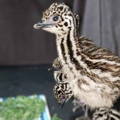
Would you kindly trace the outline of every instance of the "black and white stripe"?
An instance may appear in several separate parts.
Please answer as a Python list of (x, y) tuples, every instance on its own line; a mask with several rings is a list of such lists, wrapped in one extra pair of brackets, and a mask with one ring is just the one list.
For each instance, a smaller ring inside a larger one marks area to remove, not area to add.
[(97, 109), (93, 115), (92, 120), (120, 120), (120, 112), (117, 111), (113, 109), (107, 108), (99, 108), (98, 111)]
[[(107, 107), (111, 107), (114, 105), (113, 104), (120, 95), (120, 58), (116, 56), (111, 52), (107, 50), (100, 47), (97, 47), (94, 43), (87, 39), (83, 37), (79, 37), (78, 32), (77, 34), (78, 28), (76, 21), (77, 21), (75, 16), (73, 12), (71, 11), (67, 5), (63, 4), (56, 4), (58, 3), (51, 5), (50, 9), (46, 10), (45, 15), (46, 19), (55, 15), (56, 14), (62, 18), (62, 20), (57, 23), (56, 28), (54, 25), (53, 29), (55, 28), (54, 32), (50, 29), (48, 30), (51, 32), (56, 34), (57, 37), (56, 40), (57, 47), (58, 57), (62, 65), (62, 70), (61, 68), (62, 73), (58, 73), (58, 71), (55, 72), (55, 78), (58, 82), (64, 79), (63, 76), (66, 75), (67, 77), (67, 81), (69, 84), (75, 97), (81, 100), (92, 108)], [(62, 6), (62, 11), (57, 10)], [(51, 13), (48, 16), (47, 13)], [(67, 25), (63, 23), (67, 22)]]

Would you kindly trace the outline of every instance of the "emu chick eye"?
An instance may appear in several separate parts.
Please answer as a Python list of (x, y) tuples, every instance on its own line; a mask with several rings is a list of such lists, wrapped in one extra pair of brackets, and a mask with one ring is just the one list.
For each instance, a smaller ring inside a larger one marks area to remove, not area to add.
[(54, 16), (53, 19), (53, 21), (58, 21), (59, 17), (60, 16)]

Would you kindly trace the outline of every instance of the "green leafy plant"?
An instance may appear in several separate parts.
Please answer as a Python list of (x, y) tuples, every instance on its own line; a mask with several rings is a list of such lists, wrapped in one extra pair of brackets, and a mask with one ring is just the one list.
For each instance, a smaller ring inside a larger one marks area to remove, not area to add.
[(0, 120), (37, 120), (35, 119), (39, 118), (41, 112), (43, 112), (45, 108), (45, 103), (44, 101), (37, 98), (37, 96), (33, 96), (31, 99), (31, 97), (19, 96), (15, 98), (9, 98), (4, 101), (5, 102), (0, 102)]

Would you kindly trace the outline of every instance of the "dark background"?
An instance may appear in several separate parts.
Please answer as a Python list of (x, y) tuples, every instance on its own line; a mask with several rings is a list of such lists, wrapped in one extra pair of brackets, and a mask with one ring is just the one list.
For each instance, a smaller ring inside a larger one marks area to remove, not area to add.
[(52, 61), (57, 57), (56, 50), (55, 40), (55, 36), (51, 34), (41, 30), (34, 30), (33, 25), (41, 19), (42, 13), (45, 9), (49, 7), (50, 4), (57, 1), (63, 1), (67, 4), (72, 8), (74, 12), (78, 13), (80, 17), (80, 33), (93, 40), (98, 45), (112, 50), (115, 54), (120, 56), (120, 11), (120, 0), (0, 0), (0, 97), (6, 97), (11, 96), (22, 95), (41, 94), (41, 93), (46, 95), (51, 114), (58, 113), (59, 116), (65, 120), (69, 120), (74, 118), (75, 114), (72, 113), (72, 107), (71, 103), (66, 104), (64, 108), (60, 108), (54, 98), (52, 94), (52, 90), (55, 83), (53, 77), (53, 71), (49, 72), (48, 69), (51, 65)]
[(55, 36), (51, 34), (44, 31), (38, 30), (34, 30), (33, 28), (33, 24), (37, 22), (41, 19), (42, 12), (52, 3), (56, 1), (63, 1), (69, 5), (73, 10), (74, 11), (80, 15), (81, 27), (81, 34), (82, 34), (93, 40), (99, 45), (110, 49), (115, 53), (119, 55), (120, 55), (120, 42), (119, 38), (120, 24), (120, 14), (119, 10), (120, 2), (119, 0), (112, 1), (114, 0), (0, 0), (0, 65), (25, 65), (46, 64), (51, 63), (56, 56)]

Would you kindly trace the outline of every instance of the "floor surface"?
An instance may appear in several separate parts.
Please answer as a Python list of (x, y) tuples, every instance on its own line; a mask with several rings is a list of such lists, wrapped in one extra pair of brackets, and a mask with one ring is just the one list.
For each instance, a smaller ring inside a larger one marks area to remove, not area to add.
[(72, 120), (74, 116), (74, 115), (72, 112), (72, 105), (70, 102), (66, 104), (65, 104), (63, 108), (59, 105), (57, 103), (53, 96), (52, 90), (55, 83), (52, 75), (52, 71), (48, 71), (49, 65), (39, 65), (41, 66), (25, 67), (0, 67), (0, 97), (6, 97), (11, 96), (24, 95), (41, 94), (45, 94), (47, 98), (47, 100), (51, 115), (55, 113), (64, 120)]

